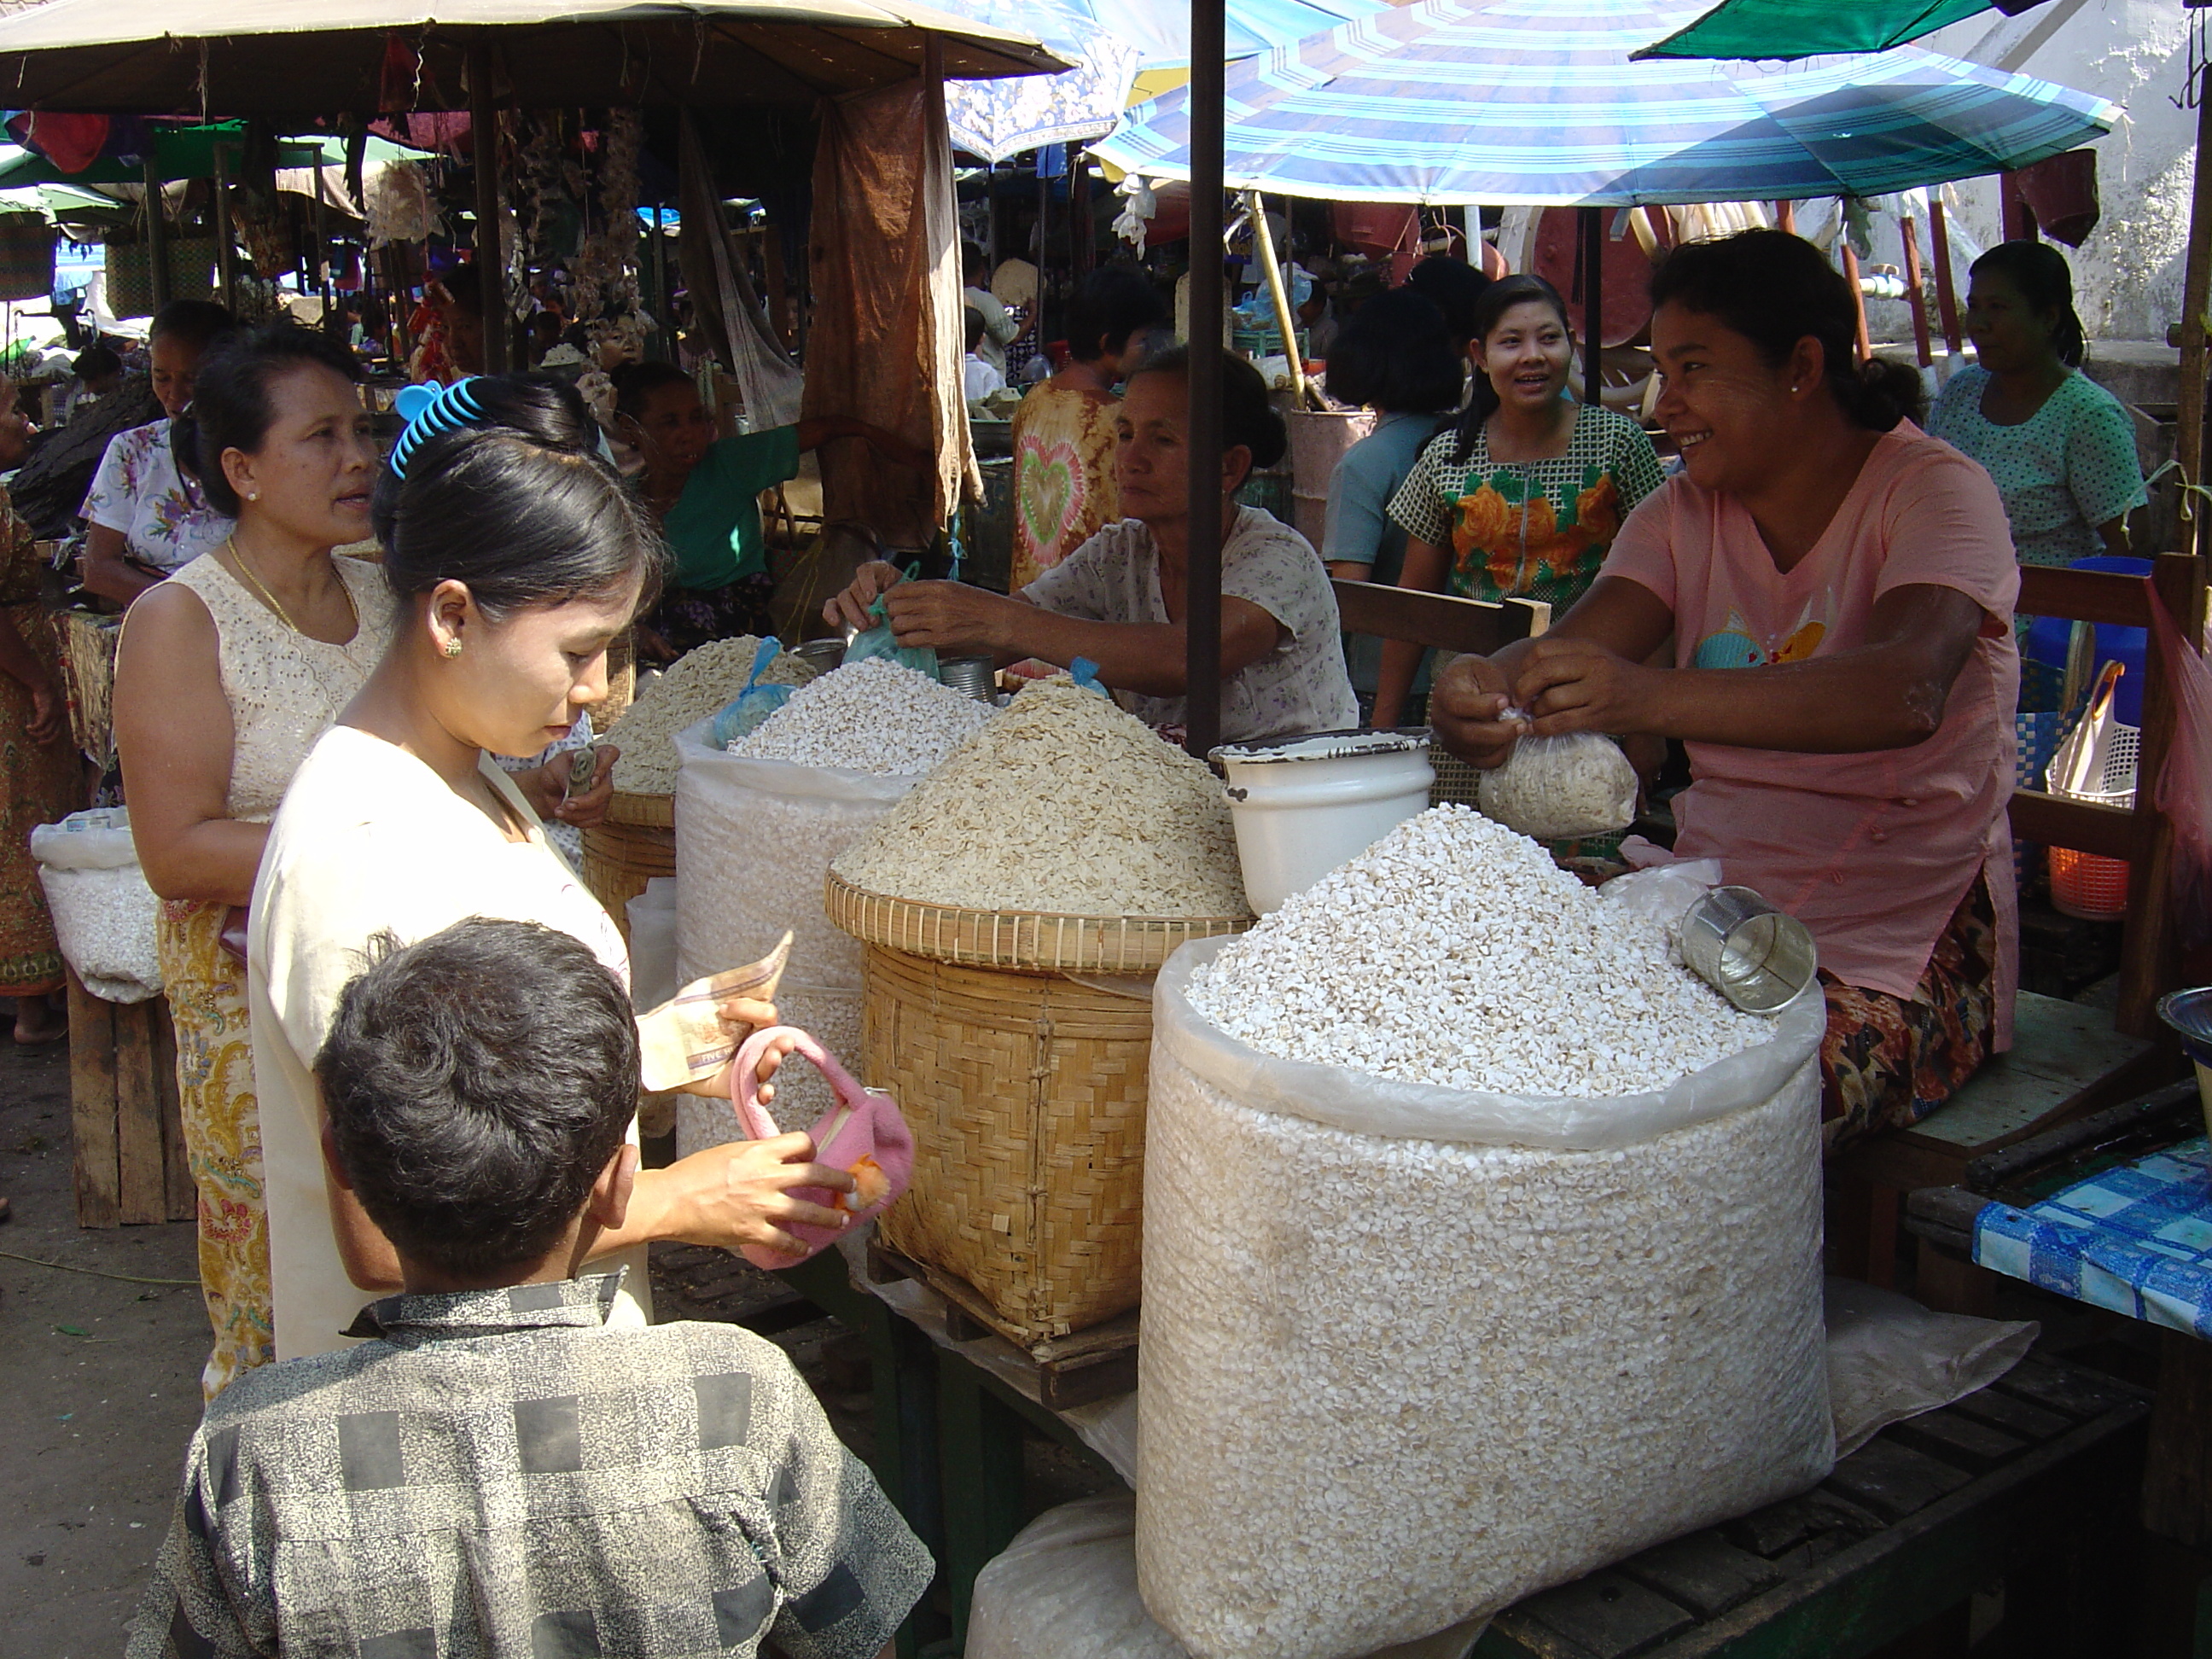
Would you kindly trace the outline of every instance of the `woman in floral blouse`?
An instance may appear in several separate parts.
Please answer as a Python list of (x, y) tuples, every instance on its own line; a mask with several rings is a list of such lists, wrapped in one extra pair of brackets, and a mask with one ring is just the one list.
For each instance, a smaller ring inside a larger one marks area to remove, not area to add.
[[(1472, 350), (1476, 375), (1474, 396), (1455, 427), (1431, 441), (1390, 504), (1390, 516), (1409, 536), (1399, 586), (1493, 602), (1508, 595), (1548, 602), (1560, 616), (1589, 588), (1627, 514), (1662, 480), (1651, 441), (1636, 422), (1612, 410), (1576, 403), (1566, 394), (1573, 354), (1565, 301), (1553, 285), (1533, 275), (1516, 275), (1492, 283), (1478, 301)], [(1377, 726), (1396, 726), (1421, 654), (1418, 647), (1394, 641), (1385, 644), (1373, 720)]]

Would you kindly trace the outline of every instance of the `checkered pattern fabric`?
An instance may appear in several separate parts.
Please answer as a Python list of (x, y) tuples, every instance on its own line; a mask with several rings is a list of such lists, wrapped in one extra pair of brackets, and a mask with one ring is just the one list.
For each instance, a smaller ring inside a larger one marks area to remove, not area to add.
[(2203, 1338), (2212, 1338), (2212, 1146), (2201, 1137), (2154, 1155), (2106, 1170), (2022, 1210), (1991, 1202), (1975, 1218), (1973, 1254), (1979, 1265), (2082, 1302)]
[(225, 1659), (252, 1654), (379, 1659), (672, 1659), (757, 1653), (768, 1640), (793, 1659), (872, 1659), (929, 1583), (932, 1563), (866, 1472), (838, 1443), (812, 1396), (781, 1349), (735, 1327), (680, 1322), (641, 1331), (605, 1328), (620, 1273), (512, 1289), (388, 1298), (365, 1310), (353, 1349), (254, 1370), (218, 1396), (193, 1440), (174, 1516), (127, 1649), (131, 1659)]

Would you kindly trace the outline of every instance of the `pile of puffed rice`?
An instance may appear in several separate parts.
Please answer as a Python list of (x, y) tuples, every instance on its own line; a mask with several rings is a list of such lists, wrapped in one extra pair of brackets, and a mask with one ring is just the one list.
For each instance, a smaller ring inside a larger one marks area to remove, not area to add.
[(994, 708), (913, 671), (878, 658), (842, 667), (802, 687), (757, 729), (731, 744), (728, 752), (750, 758), (782, 760), (811, 767), (850, 769), (881, 775), (912, 775), (927, 773), (992, 717)]
[(968, 909), (1115, 917), (1243, 916), (1249, 914), (1231, 819), (1220, 785), (1206, 768), (1098, 694), (1060, 678), (1033, 684), (834, 861), (833, 871), (864, 892)]
[[(679, 659), (658, 675), (641, 678), (636, 696), (611, 733), (620, 751), (613, 779), (617, 791), (635, 794), (672, 793), (679, 765), (673, 741), (676, 733), (718, 713), (744, 690), (762, 641), (750, 635), (705, 643)], [(763, 684), (802, 685), (815, 676), (812, 666), (788, 652), (779, 653), (760, 677)]]
[(1517, 1095), (1596, 1098), (1659, 1089), (1772, 1036), (1771, 1021), (1736, 1011), (1680, 963), (1667, 928), (1610, 902), (1554, 866), (1541, 847), (1462, 805), (1431, 807), (1272, 913), (1192, 978), (1193, 1006), (1231, 1036), (1279, 1058), (1343, 1066), (1398, 1081)]

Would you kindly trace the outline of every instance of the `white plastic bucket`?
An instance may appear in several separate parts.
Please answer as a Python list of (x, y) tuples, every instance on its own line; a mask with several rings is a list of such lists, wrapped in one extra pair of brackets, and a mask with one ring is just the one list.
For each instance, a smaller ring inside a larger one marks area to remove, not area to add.
[(1226, 745), (1211, 752), (1224, 769), (1247, 898), (1255, 913), (1264, 915), (1367, 848), (1400, 823), (1426, 809), (1435, 775), (1428, 758), (1429, 733), (1425, 730), (1322, 732), (1260, 744)]

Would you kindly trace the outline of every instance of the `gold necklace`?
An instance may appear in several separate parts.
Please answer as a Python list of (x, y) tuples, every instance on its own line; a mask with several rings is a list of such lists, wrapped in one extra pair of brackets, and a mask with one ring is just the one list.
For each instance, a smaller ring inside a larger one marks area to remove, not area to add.
[[(257, 574), (237, 547), (234, 534), (227, 537), (224, 545), (234, 564), (257, 592), (290, 631), (305, 637), (304, 630), (294, 621), (273, 593)], [(338, 584), (348, 605), (356, 635), (360, 625), (359, 609), (341, 574)]]

